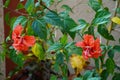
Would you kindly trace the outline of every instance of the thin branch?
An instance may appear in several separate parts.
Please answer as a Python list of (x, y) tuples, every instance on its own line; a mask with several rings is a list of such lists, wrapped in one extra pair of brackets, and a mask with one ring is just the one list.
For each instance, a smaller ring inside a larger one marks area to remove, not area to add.
[(40, 4), (45, 8), (50, 11), (53, 12), (53, 11), (41, 2)]
[[(114, 15), (113, 13), (114, 18), (117, 14), (117, 11), (116, 10), (119, 6), (120, 4), (120, 0), (117, 0), (116, 3)], [(112, 29), (114, 25), (114, 24), (111, 20), (111, 24), (109, 33), (111, 33), (113, 29)], [(109, 40), (108, 39), (106, 45), (110, 44), (109, 43)]]
[(10, 11), (13, 12), (17, 13), (24, 16), (28, 16), (28, 14), (26, 14), (17, 10), (14, 10), (10, 8), (9, 7), (5, 8), (4, 5), (0, 5), (0, 7), (4, 8)]
[[(117, 14), (116, 10), (119, 6), (120, 4), (120, 0), (118, 1), (116, 1), (115, 11), (113, 15), (114, 18)], [(110, 26), (111, 24), (109, 33), (111, 33), (113, 29), (112, 29), (114, 25), (114, 24), (111, 20), (111, 22)], [(102, 60), (103, 62), (107, 53), (107, 50), (105, 50), (105, 54), (103, 54), (104, 58), (103, 56)], [(107, 40), (106, 45), (107, 47), (109, 43), (109, 40)], [(102, 63), (101, 65), (101, 69), (102, 67), (104, 63)]]
[(77, 32), (81, 39), (83, 40), (83, 37), (79, 31)]
[[(119, 6), (120, 4), (120, 0), (119, 0), (117, 1), (116, 1), (115, 11), (113, 16), (115, 17), (117, 15), (117, 11), (116, 10)], [(111, 21), (111, 25), (110, 32), (111, 34), (112, 28), (114, 23)]]
[(28, 16), (28, 14), (23, 13), (17, 10), (13, 10), (10, 8), (4, 8), (12, 12), (14, 12), (24, 16)]

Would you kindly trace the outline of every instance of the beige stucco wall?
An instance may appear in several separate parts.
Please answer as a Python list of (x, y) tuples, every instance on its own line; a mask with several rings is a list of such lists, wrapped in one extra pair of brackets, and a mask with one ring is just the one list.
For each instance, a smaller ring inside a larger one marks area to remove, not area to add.
[[(3, 42), (4, 38), (4, 26), (3, 17), (3, 13), (2, 0), (0, 0), (0, 44)], [(5, 65), (4, 60), (3, 62), (0, 58), (0, 73), (4, 74), (2, 75), (0, 75), (0, 80), (5, 80)], [(1, 48), (1, 44), (0, 46), (0, 50), (3, 50)]]

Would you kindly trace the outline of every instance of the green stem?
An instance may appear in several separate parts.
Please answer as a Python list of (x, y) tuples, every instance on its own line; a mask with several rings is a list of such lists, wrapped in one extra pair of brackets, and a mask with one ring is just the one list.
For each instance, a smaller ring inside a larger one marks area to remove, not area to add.
[(40, 3), (43, 7), (52, 12), (54, 12), (49, 8), (41, 1)]
[[(120, 0), (117, 0), (116, 3), (114, 15), (113, 13), (113, 17), (115, 17), (117, 15), (117, 11), (116, 10), (119, 6), (120, 4)], [(111, 33), (113, 29), (112, 29), (114, 26), (114, 24), (111, 20), (111, 22), (110, 26), (111, 24), (109, 32), (111, 35)], [(102, 59), (103, 63), (101, 63), (101, 69), (102, 67), (103, 66), (105, 57), (108, 51), (106, 49), (104, 56), (103, 54), (104, 57)], [(107, 40), (106, 45), (107, 47), (109, 44), (109, 40)]]
[(83, 40), (83, 37), (79, 31), (77, 32), (81, 39), (82, 38)]
[[(117, 14), (117, 10), (116, 10), (119, 6), (120, 4), (120, 0), (117, 0), (116, 3), (115, 10), (113, 17), (115, 17)], [(111, 20), (111, 24), (109, 33), (113, 32), (112, 31), (112, 29), (114, 25), (114, 24)], [(106, 45), (110, 44), (109, 43), (109, 40), (108, 39)]]

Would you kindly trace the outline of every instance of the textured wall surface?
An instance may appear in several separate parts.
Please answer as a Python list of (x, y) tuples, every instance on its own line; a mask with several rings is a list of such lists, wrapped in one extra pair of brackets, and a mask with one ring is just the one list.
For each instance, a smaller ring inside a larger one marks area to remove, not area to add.
[[(3, 11), (2, 4), (2, 0), (0, 0), (0, 44), (1, 44), (4, 39), (4, 28), (3, 15)], [(0, 80), (5, 80), (5, 63), (4, 62), (0, 60), (0, 73), (4, 74), (2, 75), (0, 75)], [(0, 51), (1, 49), (2, 51), (1, 47), (0, 45)]]

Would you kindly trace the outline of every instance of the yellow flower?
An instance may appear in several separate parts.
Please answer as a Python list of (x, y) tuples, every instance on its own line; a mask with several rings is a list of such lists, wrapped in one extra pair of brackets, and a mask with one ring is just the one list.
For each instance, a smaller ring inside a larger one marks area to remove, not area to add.
[(80, 70), (81, 72), (86, 64), (85, 62), (87, 61), (83, 58), (84, 57), (79, 55), (73, 54), (72, 55), (70, 58), (70, 61), (72, 68), (76, 69), (76, 74), (78, 74), (80, 73)]

